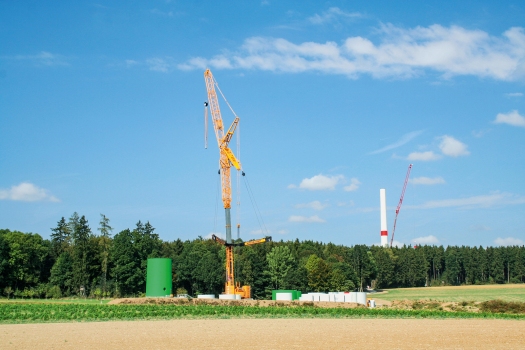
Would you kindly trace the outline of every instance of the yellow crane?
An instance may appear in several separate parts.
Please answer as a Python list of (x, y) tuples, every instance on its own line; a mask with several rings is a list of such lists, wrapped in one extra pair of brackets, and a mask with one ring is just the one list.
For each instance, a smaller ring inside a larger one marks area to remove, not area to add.
[[(240, 284), (235, 284), (234, 271), (234, 255), (233, 248), (236, 246), (243, 246), (256, 244), (271, 241), (271, 237), (267, 237), (239, 243), (232, 242), (231, 233), (231, 202), (232, 198), (231, 191), (231, 167), (233, 166), (237, 171), (241, 171), (241, 164), (228, 146), (239, 123), (239, 117), (235, 115), (234, 121), (226, 132), (224, 128), (217, 95), (215, 88), (216, 82), (210, 70), (207, 68), (204, 74), (208, 98), (208, 102), (205, 103), (205, 108), (209, 107), (217, 141), (220, 155), (219, 162), (221, 181), (222, 195), (222, 199), (225, 211), (226, 231), (226, 240), (223, 240), (213, 234), (212, 239), (225, 246), (226, 252), (226, 278), (224, 294), (236, 294), (241, 296), (241, 298), (250, 298), (251, 294), (250, 286), (240, 286)], [(205, 125), (207, 125), (207, 116), (205, 116), (206, 120)]]

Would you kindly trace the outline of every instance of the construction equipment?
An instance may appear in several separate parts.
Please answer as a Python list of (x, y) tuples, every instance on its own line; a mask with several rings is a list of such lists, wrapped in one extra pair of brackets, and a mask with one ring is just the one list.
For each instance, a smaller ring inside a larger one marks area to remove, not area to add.
[(257, 244), (271, 241), (273, 239), (269, 236), (265, 237), (261, 239), (256, 239), (244, 242), (228, 243), (226, 241), (215, 235), (212, 235), (212, 240), (225, 246), (226, 248), (226, 273), (225, 294), (234, 294), (239, 295), (243, 298), (251, 298), (251, 287), (246, 285), (240, 287), (240, 283), (235, 283), (234, 276), (234, 259), (233, 248), (237, 246), (249, 246)]
[(404, 184), (400, 198), (398, 205), (396, 209), (396, 214), (391, 238), (390, 247), (391, 248), (392, 248), (397, 219), (403, 200), (409, 177), (412, 166), (412, 164), (410, 164), (408, 168)]
[[(239, 118), (235, 113), (227, 101), (226, 102), (236, 117), (226, 133), (225, 133), (217, 95), (215, 87), (221, 92), (210, 70), (208, 68), (204, 74), (208, 98), (208, 102), (205, 102), (205, 128), (207, 128), (207, 108), (209, 107), (219, 149), (220, 157), (219, 161), (222, 193), (222, 199), (225, 211), (226, 231), (226, 240), (223, 240), (213, 234), (212, 238), (213, 240), (224, 245), (226, 249), (226, 278), (224, 294), (235, 294), (239, 295), (243, 298), (249, 298), (251, 294), (250, 286), (244, 286), (236, 285), (234, 279), (234, 258), (233, 247), (263, 243), (271, 240), (271, 237), (239, 243), (233, 243), (231, 236), (231, 216), (230, 212), (232, 199), (230, 169), (232, 165), (237, 171), (241, 171), (241, 163), (235, 156), (229, 147), (229, 143), (239, 123)], [(205, 135), (205, 144), (207, 147), (207, 139)], [(238, 231), (241, 226), (237, 225)], [(243, 177), (245, 172), (242, 172)]]

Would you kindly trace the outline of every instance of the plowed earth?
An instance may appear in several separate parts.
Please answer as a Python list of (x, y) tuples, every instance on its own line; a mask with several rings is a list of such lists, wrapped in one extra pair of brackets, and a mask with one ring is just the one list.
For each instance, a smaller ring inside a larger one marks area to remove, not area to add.
[(346, 349), (380, 348), (389, 349), (525, 349), (525, 321), (466, 319), (221, 319), (219, 320), (189, 320), (73, 323), (0, 325), (0, 349), (140, 349)]

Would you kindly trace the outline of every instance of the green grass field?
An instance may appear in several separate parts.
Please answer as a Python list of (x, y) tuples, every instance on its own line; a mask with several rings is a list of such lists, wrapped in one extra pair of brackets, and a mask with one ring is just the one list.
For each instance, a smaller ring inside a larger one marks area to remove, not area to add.
[(52, 304), (56, 303), (79, 304), (106, 304), (112, 299), (102, 299), (104, 300), (90, 299), (77, 298), (71, 299), (8, 299), (4, 298), (0, 299), (0, 303), (32, 303), (30, 304), (39, 303), (50, 303)]
[(508, 285), (486, 285), (433, 287), (411, 288), (405, 288), (385, 290), (385, 292), (375, 294), (369, 294), (370, 297), (392, 301), (393, 300), (430, 300), (448, 302), (477, 301), (481, 302), (491, 300), (498, 299), (511, 302), (525, 302), (525, 284), (510, 284)]
[(474, 313), (470, 312), (453, 312), (434, 310), (409, 310), (387, 309), (349, 308), (322, 308), (311, 306), (283, 307), (231, 306), (197, 305), (100, 305), (88, 304), (52, 304), (40, 303), (36, 304), (4, 303), (0, 305), (0, 323), (78, 322), (91, 321), (140, 320), (169, 319), (193, 319), (204, 318), (208, 319), (227, 318), (363, 318), (487, 318), (525, 320), (525, 315), (487, 312)]

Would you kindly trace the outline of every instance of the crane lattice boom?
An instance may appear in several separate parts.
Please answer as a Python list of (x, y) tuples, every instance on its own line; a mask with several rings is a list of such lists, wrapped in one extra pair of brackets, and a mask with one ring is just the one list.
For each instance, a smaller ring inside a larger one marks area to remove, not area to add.
[[(231, 237), (231, 216), (230, 212), (232, 199), (231, 190), (231, 179), (230, 170), (232, 165), (237, 171), (241, 170), (241, 164), (229, 147), (229, 144), (239, 123), (239, 117), (235, 115), (235, 118), (225, 134), (224, 126), (221, 115), (217, 94), (215, 88), (217, 84), (211, 72), (208, 68), (204, 74), (208, 98), (208, 102), (204, 105), (210, 108), (212, 121), (218, 145), (220, 156), (219, 160), (222, 194), (222, 199), (225, 211), (225, 216), (226, 240), (223, 240), (213, 234), (212, 238), (213, 240), (224, 245), (226, 249), (226, 273), (225, 294), (237, 294), (244, 298), (249, 298), (251, 294), (250, 286), (244, 286), (236, 285), (234, 279), (234, 258), (233, 247), (238, 246), (251, 245), (270, 241), (271, 237), (239, 243), (233, 243)], [(205, 129), (207, 124), (206, 118)], [(205, 111), (205, 118), (207, 116)]]

